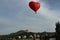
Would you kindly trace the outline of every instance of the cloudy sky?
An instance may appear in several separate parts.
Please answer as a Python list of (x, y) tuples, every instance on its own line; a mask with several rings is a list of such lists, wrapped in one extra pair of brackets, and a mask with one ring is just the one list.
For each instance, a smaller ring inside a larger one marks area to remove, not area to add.
[(31, 0), (0, 0), (0, 35), (5, 34), (7, 34), (21, 30), (23, 30), (28, 29), (29, 31), (36, 32), (41, 32), (45, 31), (50, 32), (55, 32), (55, 23), (59, 21), (60, 21), (60, 0), (32, 0), (35, 1), (39, 1), (41, 5), (40, 9), (36, 12), (38, 13), (36, 15), (33, 10), (30, 9), (28, 5), (30, 1), (33, 1)]

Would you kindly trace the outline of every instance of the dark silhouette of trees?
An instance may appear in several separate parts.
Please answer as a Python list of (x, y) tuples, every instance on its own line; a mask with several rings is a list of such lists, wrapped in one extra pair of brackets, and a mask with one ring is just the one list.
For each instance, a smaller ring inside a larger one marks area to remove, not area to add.
[(56, 40), (60, 40), (60, 23), (58, 21), (56, 24)]

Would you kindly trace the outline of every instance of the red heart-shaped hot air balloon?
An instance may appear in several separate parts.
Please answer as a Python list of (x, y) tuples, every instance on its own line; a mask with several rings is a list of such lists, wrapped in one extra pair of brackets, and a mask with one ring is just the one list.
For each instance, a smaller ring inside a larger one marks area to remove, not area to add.
[(29, 3), (29, 7), (34, 11), (36, 12), (40, 7), (40, 3), (38, 2), (30, 1)]

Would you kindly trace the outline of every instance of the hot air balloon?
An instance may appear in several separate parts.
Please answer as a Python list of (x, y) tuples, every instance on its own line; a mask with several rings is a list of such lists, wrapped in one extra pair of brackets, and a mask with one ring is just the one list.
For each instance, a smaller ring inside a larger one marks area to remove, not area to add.
[(31, 1), (29, 2), (29, 6), (36, 14), (37, 11), (40, 7), (40, 3), (38, 2)]

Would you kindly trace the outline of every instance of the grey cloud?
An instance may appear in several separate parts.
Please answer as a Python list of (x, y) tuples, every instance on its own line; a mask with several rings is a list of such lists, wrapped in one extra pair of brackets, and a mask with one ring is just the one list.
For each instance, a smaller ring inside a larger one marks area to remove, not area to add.
[[(25, 0), (0, 0), (0, 3), (1, 5), (0, 5), (1, 11), (0, 12), (1, 15), (3, 15), (3, 16), (1, 16), (1, 18), (0, 18), (0, 34), (8, 34), (8, 33), (15, 32), (22, 29), (29, 29), (30, 31), (40, 32), (45, 30), (45, 31), (56, 31), (54, 30), (55, 28), (54, 24), (55, 24), (56, 21), (55, 16), (57, 18), (54, 14), (54, 12), (52, 13), (49, 8), (47, 8), (48, 9), (48, 11), (46, 10), (46, 12), (45, 13), (47, 13), (47, 12), (50, 13), (51, 12), (52, 14), (50, 14), (48, 15), (48, 14), (44, 14), (44, 13), (42, 14), (42, 13), (39, 14), (40, 11), (37, 12), (37, 14), (34, 14), (34, 12), (32, 10), (29, 9), (29, 7), (28, 7), (28, 1)], [(45, 3), (43, 7), (43, 11), (45, 7)], [(51, 17), (53, 13), (54, 17), (52, 18)], [(41, 2), (41, 3), (44, 3), (44, 2)], [(2, 17), (4, 17), (2, 18)], [(54, 10), (55, 11), (55, 10)], [(48, 11), (49, 11), (49, 12)], [(54, 18), (54, 19), (53, 18)], [(59, 19), (59, 18), (58, 19)], [(54, 19), (55, 19), (55, 20)]]

